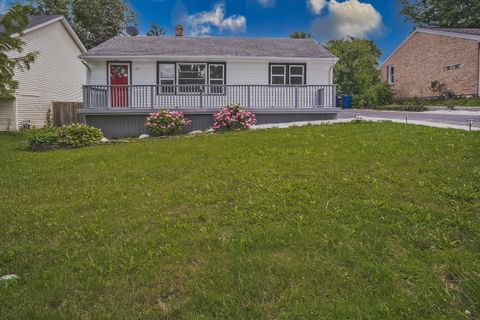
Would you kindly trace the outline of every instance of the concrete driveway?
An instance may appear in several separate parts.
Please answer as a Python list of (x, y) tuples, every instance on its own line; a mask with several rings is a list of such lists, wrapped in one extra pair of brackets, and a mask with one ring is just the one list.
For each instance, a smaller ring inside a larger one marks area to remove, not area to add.
[(422, 121), (448, 125), (467, 126), (467, 120), (473, 119), (474, 123), (473, 127), (480, 128), (480, 110), (443, 110), (420, 112), (404, 112), (384, 111), (380, 111), (356, 109), (347, 109), (341, 111), (338, 115), (338, 119), (348, 119), (356, 117), (357, 113), (362, 117), (397, 120), (405, 120), (406, 116), (410, 121)]

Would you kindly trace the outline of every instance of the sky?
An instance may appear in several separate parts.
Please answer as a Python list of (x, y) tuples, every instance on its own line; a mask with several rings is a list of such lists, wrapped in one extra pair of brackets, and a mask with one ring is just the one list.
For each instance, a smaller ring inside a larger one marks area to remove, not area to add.
[[(374, 40), (381, 49), (383, 54), (379, 61), (386, 59), (413, 29), (412, 25), (405, 22), (403, 17), (398, 15), (399, 8), (395, 0), (215, 0), (211, 1), (203, 0), (130, 0), (132, 7), (138, 14), (138, 23), (142, 34), (147, 32), (151, 22), (155, 22), (166, 29), (168, 35), (173, 35), (176, 23), (184, 25), (187, 36), (211, 36), (220, 35), (258, 37), (287, 37), (292, 31), (306, 31), (311, 32), (316, 40), (323, 44), (332, 39), (339, 39), (352, 36)], [(8, 0), (0, 0), (0, 13), (4, 7)]]
[(174, 35), (175, 24), (183, 24), (186, 30), (186, 35), (199, 36), (229, 35), (255, 37), (286, 37), (293, 31), (310, 31), (317, 41), (323, 44), (332, 39), (339, 39), (351, 36), (373, 39), (381, 49), (383, 54), (379, 61), (386, 59), (413, 29), (412, 25), (405, 22), (403, 17), (398, 14), (399, 8), (395, 0), (220, 0), (216, 1), (198, 0), (134, 0), (130, 2), (138, 14), (138, 21), (142, 33), (148, 32), (149, 24), (153, 21), (164, 27), (169, 35)]

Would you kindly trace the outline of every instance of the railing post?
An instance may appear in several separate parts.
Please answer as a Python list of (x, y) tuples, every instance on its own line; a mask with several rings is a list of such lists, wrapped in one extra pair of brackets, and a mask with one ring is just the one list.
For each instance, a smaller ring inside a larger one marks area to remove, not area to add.
[(249, 84), (247, 87), (247, 109), (250, 110), (251, 108), (251, 87)]
[(156, 89), (156, 87), (155, 86), (151, 86), (151, 90), (150, 95), (151, 103), (150, 101), (151, 105), (151, 108), (153, 111), (154, 107), (154, 92)]
[(332, 107), (336, 107), (336, 86), (334, 83), (332, 86), (333, 95), (332, 100)]
[(296, 85), (295, 88), (295, 108), (298, 108), (299, 107), (298, 92), (298, 85)]
[(203, 91), (202, 87), (200, 87), (199, 94), (200, 101), (199, 105), (200, 103), (200, 108), (203, 108)]

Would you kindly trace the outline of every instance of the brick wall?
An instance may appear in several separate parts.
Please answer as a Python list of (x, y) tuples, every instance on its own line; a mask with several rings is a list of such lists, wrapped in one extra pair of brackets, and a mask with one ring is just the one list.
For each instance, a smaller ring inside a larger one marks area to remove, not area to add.
[[(387, 65), (394, 65), (395, 83), (392, 88), (396, 94), (396, 98), (423, 97), (431, 97), (436, 95), (431, 90), (431, 82), (437, 80), (441, 83), (446, 85), (446, 89), (457, 95), (477, 95), (479, 78), (479, 45), (477, 41), (423, 33), (416, 33), (381, 67), (381, 81), (387, 81)], [(460, 69), (444, 71), (444, 66), (460, 64)]]

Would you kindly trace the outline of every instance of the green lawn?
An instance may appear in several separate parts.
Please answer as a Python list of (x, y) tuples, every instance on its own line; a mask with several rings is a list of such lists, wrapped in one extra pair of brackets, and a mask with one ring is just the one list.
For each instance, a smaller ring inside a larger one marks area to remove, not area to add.
[(0, 286), (0, 319), (9, 319), (480, 319), (480, 133), (431, 128), (389, 123), (357, 123), (340, 125), (267, 130), (141, 141), (124, 144), (35, 153), (21, 150), (22, 135), (0, 134), (0, 275), (14, 273), (22, 277), (18, 282)]

